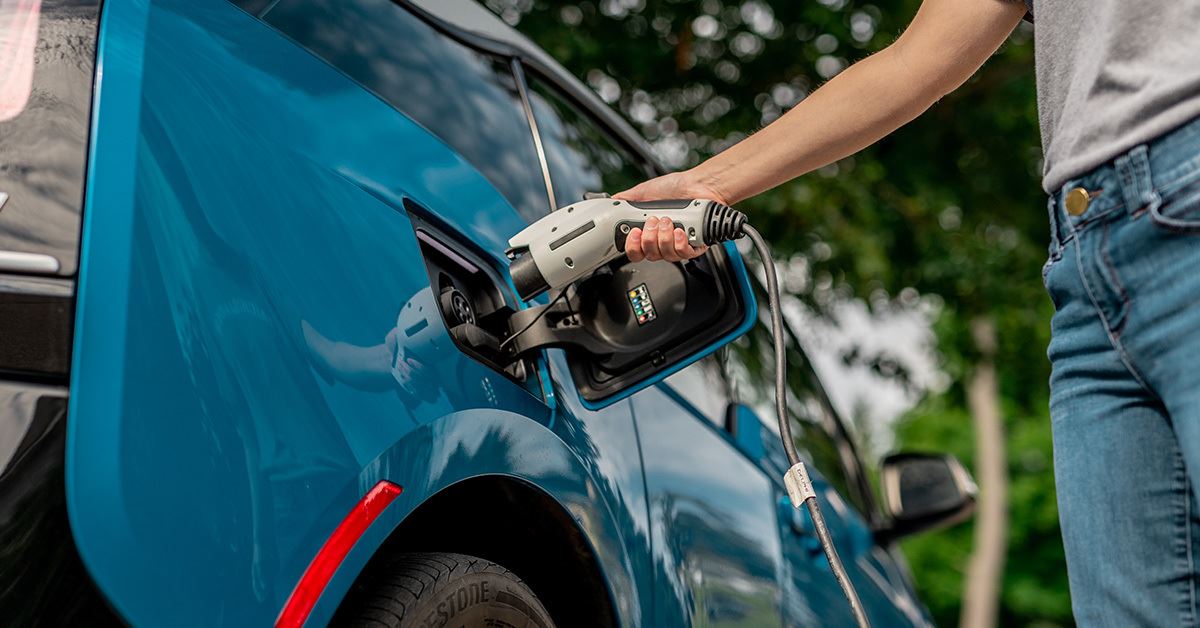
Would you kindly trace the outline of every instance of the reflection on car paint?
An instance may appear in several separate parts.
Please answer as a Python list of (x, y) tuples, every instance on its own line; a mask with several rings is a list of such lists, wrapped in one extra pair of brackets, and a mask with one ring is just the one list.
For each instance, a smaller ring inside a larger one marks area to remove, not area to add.
[[(309, 561), (352, 505), (382, 479), (405, 487), (353, 548), (314, 607), (311, 624), (325, 624), (367, 560), (408, 514), (444, 489), (485, 475), (527, 482), (567, 511), (593, 550), (619, 623), (629, 626), (835, 624), (847, 617), (836, 586), (777, 506), (780, 489), (772, 473), (779, 444), (762, 431), (757, 448), (739, 449), (735, 440), (662, 384), (597, 412), (582, 408), (561, 351), (547, 351), (547, 396), (537, 395), (456, 350), (439, 316), (404, 200), (412, 199), (501, 268), (506, 238), (521, 229), (530, 210), (460, 146), (392, 106), (416, 93), (399, 87), (382, 99), (262, 22), (221, 1), (151, 0), (140, 3), (107, 3), (101, 60), (107, 63), (97, 113), (86, 219), (87, 265), (82, 269), (67, 437), (74, 447), (66, 470), (67, 504), (81, 555), (104, 597), (130, 624), (259, 624), (272, 622)], [(891, 573), (854, 504), (843, 502), (828, 515), (862, 586), (876, 582), (866, 600), (882, 626), (908, 623), (890, 609), (919, 608)], [(504, 99), (472, 99), (480, 122), (502, 124)], [(318, 33), (333, 50), (354, 44), (352, 35), (329, 26)], [(500, 151), (506, 167), (527, 167), (516, 152)], [(825, 499), (832, 498), (833, 483), (817, 480)]]
[[(410, 389), (432, 392), (435, 402), (407, 405), (389, 369), (371, 386), (371, 374), (329, 370), (330, 353), (312, 350), (320, 338), (361, 348), (384, 346), (403, 306), (428, 286), (414, 234), (400, 201), (409, 194), (463, 228), (467, 237), (492, 251), (522, 220), (486, 180), (425, 131), (332, 69), (228, 4), (200, 5), (180, 0), (153, 2), (139, 20), (137, 5), (111, 4), (106, 24), (125, 30), (104, 42), (122, 51), (127, 39), (146, 36), (140, 73), (121, 86), (119, 73), (106, 73), (106, 88), (141, 93), (140, 111), (100, 106), (90, 207), (103, 207), (105, 221), (90, 232), (93, 258), (128, 266), (85, 276), (79, 307), (92, 315), (78, 331), (71, 429), (79, 443), (69, 497), (81, 552), (120, 611), (131, 621), (218, 623), (223, 615), (271, 621), (314, 552), (359, 495), (353, 494), (379, 457), (420, 427), (471, 408), (502, 408), (533, 420), (549, 418), (545, 403), (455, 351), (440, 360), (469, 384), (462, 386), (427, 369), (411, 373)], [(87, 326), (108, 306), (126, 321), (122, 351), (114, 356), (94, 346), (113, 338), (113, 329)], [(188, 564), (195, 592), (183, 600), (170, 594), (164, 566)], [(413, 507), (425, 490), (409, 490), (410, 478), (393, 478), (407, 490), (393, 507)], [(136, 151), (121, 163), (126, 128), (134, 132)], [(189, 486), (186, 495), (161, 491), (170, 485)], [(486, 469), (494, 462), (482, 455), (474, 464)], [(440, 320), (435, 332), (448, 342)]]

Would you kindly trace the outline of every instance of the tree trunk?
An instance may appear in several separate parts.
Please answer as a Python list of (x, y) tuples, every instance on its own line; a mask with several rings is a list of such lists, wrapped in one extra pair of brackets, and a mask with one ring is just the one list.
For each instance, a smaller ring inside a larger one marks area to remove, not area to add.
[(973, 418), (975, 441), (975, 473), (980, 488), (972, 553), (966, 578), (960, 626), (964, 628), (992, 628), (996, 626), (1007, 545), (1008, 521), (1008, 483), (1006, 445), (995, 364), (997, 342), (995, 324), (991, 317), (981, 316), (971, 321), (971, 332), (980, 356), (967, 385), (967, 401)]
[(675, 48), (675, 63), (677, 74), (684, 74), (695, 65), (695, 60), (693, 50), (693, 42), (692, 31), (689, 25), (678, 32), (678, 42)]

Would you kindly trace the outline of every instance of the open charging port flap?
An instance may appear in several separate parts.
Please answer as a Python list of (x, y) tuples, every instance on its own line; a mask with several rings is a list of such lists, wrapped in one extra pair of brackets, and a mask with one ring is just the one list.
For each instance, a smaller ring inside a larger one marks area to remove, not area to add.
[(625, 258), (601, 268), (569, 289), (567, 295), (555, 295), (549, 303), (516, 312), (510, 317), (509, 333), (515, 335), (504, 344), (504, 354), (515, 357), (545, 347), (561, 347), (566, 351), (567, 361), (582, 399), (597, 407), (660, 379), (707, 354), (747, 329), (754, 315), (754, 303), (750, 296), (748, 278), (735, 249), (730, 246), (713, 246), (706, 255), (685, 263), (629, 263)]

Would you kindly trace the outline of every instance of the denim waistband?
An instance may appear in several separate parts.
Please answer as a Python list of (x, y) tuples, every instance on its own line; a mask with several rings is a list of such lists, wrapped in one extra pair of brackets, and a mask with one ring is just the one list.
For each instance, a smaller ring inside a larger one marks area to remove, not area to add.
[[(1114, 217), (1123, 213), (1137, 214), (1160, 202), (1158, 190), (1196, 169), (1200, 168), (1200, 155), (1195, 148), (1200, 145), (1200, 117), (1145, 144), (1137, 146), (1107, 163), (1079, 177), (1070, 179), (1048, 199), (1048, 210), (1051, 228), (1052, 250), (1060, 246), (1078, 232), (1103, 219)], [(1084, 213), (1079, 216), (1071, 216), (1065, 209), (1065, 199), (1069, 191), (1081, 187), (1094, 195)]]

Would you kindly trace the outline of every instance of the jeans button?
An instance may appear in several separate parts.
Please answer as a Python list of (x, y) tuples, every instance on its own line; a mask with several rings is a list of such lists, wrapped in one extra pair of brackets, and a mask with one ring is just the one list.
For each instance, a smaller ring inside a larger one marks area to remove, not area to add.
[(1086, 211), (1090, 201), (1090, 196), (1087, 190), (1081, 187), (1076, 187), (1067, 192), (1065, 199), (1065, 205), (1068, 213), (1073, 216), (1080, 216)]

